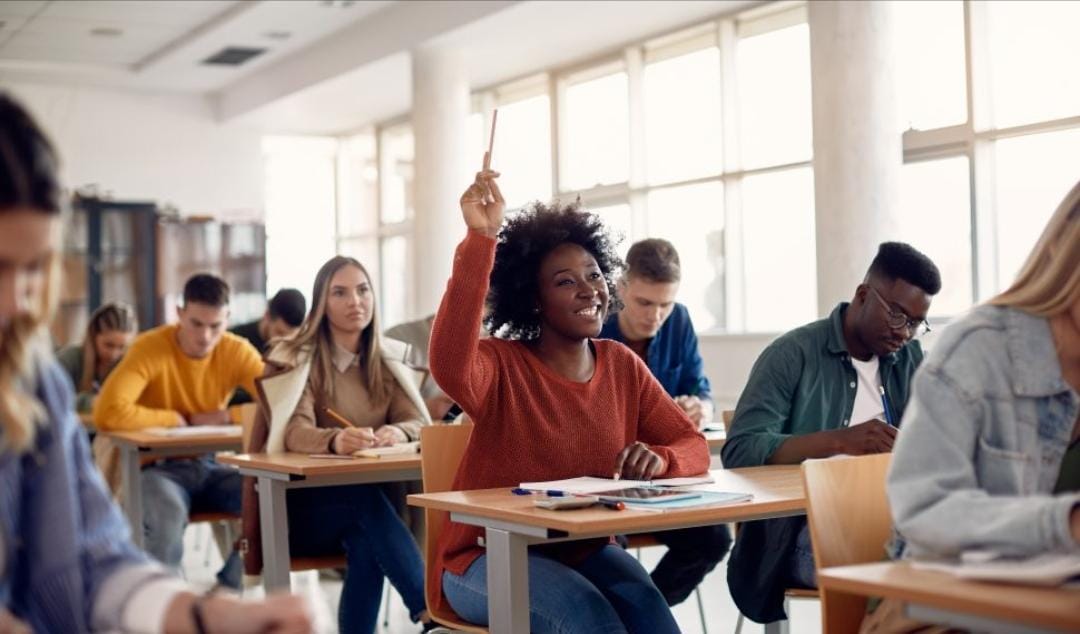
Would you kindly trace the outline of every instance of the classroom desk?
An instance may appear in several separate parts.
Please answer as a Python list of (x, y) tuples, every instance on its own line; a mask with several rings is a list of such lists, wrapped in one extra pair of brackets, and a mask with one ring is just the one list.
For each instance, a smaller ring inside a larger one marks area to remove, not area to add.
[(172, 437), (141, 431), (109, 432), (98, 432), (113, 441), (120, 453), (122, 504), (132, 530), (132, 542), (141, 549), (144, 545), (142, 513), (141, 469), (144, 459), (181, 456), (188, 456), (221, 451), (238, 451), (242, 441), (238, 426), (236, 434), (217, 434), (201, 436)]
[(944, 572), (914, 569), (908, 562), (879, 562), (867, 564), (826, 568), (817, 572), (819, 587), (825, 596), (839, 595), (893, 598), (907, 602), (906, 613), (909, 618), (974, 631), (997, 632), (1080, 632), (1080, 589), (1044, 588), (1011, 584), (977, 582), (959, 579)]
[(416, 480), (421, 479), (421, 460), (418, 454), (384, 456), (380, 458), (329, 459), (312, 458), (306, 454), (297, 453), (221, 455), (219, 462), (238, 467), (242, 475), (255, 477), (258, 483), (260, 516), (260, 529), (263, 553), (263, 582), (267, 591), (289, 587), (290, 556), (288, 534), (287, 491), (291, 489)]
[(715, 456), (719, 456), (726, 440), (726, 431), (705, 431), (702, 432), (706, 439), (709, 447), (710, 455)]
[(452, 521), (485, 528), (489, 597), (488, 603), (490, 632), (527, 633), (529, 629), (528, 559), (526, 550), (530, 545), (620, 534), (632, 534), (705, 525), (800, 515), (804, 513), (806, 503), (799, 465), (786, 465), (711, 471), (716, 482), (701, 488), (753, 493), (753, 499), (743, 503), (710, 507), (675, 509), (659, 512), (629, 510), (619, 512), (600, 507), (569, 511), (553, 511), (534, 507), (532, 496), (513, 495), (508, 488), (409, 495), (408, 500), (412, 505), (449, 512)]

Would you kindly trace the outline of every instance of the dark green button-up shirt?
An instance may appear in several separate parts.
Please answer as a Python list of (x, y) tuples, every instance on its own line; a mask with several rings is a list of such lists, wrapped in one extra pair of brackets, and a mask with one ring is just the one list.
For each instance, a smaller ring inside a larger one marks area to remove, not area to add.
[[(747, 384), (740, 397), (722, 454), (723, 463), (726, 468), (762, 466), (788, 437), (841, 428), (862, 421), (850, 421), (858, 383), (857, 375), (846, 348), (842, 327), (844, 314), (849, 304), (845, 302), (838, 305), (828, 317), (784, 334), (768, 346), (754, 364)], [(908, 399), (911, 379), (923, 356), (920, 344), (913, 340), (895, 353), (879, 358), (879, 370), (893, 416), (898, 424)]]

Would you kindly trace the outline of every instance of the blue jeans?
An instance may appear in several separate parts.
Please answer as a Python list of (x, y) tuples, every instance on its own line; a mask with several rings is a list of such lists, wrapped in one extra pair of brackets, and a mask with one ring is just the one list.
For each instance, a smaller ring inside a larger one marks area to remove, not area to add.
[(291, 490), (287, 492), (290, 549), (293, 556), (323, 556), (346, 551), (347, 568), (339, 608), (339, 630), (344, 634), (375, 632), (385, 576), (401, 595), (413, 621), (417, 621), (426, 607), (424, 592), (424, 565), (416, 542), (379, 485), (353, 485), (311, 489)]
[[(671, 633), (678, 633), (679, 629), (665, 600), (645, 570), (635, 558), (617, 546), (608, 544), (574, 568), (537, 553), (530, 552), (528, 556), (530, 614), (530, 629), (534, 634)], [(443, 573), (443, 592), (454, 611), (469, 622), (481, 625), (488, 625), (486, 554), (471, 564), (462, 577), (447, 571)]]
[(808, 524), (804, 524), (797, 536), (795, 545), (792, 551), (790, 562), (790, 568), (788, 572), (788, 583), (794, 587), (809, 588), (817, 588), (816, 570)]
[[(183, 554), (183, 536), (191, 512), (225, 512), (239, 514), (241, 509), (241, 477), (235, 469), (218, 464), (208, 455), (196, 459), (163, 461), (142, 469), (141, 476), (145, 548), (148, 553), (166, 565), (179, 569)], [(241, 587), (242, 567), (238, 552), (234, 549), (217, 575), (218, 583), (237, 590)]]

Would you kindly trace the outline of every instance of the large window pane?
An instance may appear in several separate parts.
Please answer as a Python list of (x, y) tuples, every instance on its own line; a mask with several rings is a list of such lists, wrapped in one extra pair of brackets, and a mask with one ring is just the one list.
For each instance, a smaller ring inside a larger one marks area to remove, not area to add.
[(565, 191), (586, 189), (599, 185), (619, 183), (627, 180), (629, 164), (628, 79), (625, 71), (567, 86), (565, 110), (566, 116), (562, 165), (564, 169), (561, 178), (560, 187)]
[(378, 178), (374, 132), (368, 132), (340, 140), (338, 156), (338, 228), (339, 236), (352, 236), (365, 233), (372, 233), (377, 230)]
[(811, 100), (808, 27), (805, 23), (738, 40), (737, 49), (737, 66), (740, 108), (739, 112), (741, 161), (744, 168), (749, 168), (808, 160), (812, 154)]
[(900, 130), (912, 128), (923, 130), (961, 124), (966, 121), (966, 89), (963, 3), (958, 0), (934, 2), (896, 2), (892, 4), (896, 20), (896, 54), (900, 111)]
[(901, 171), (902, 185), (898, 240), (907, 242), (928, 256), (939, 268), (942, 279), (942, 290), (932, 301), (930, 316), (953, 316), (968, 310), (973, 303), (970, 207), (969, 165), (966, 156), (946, 159), (906, 164)]
[(336, 139), (315, 137), (268, 137), (263, 144), (265, 164), (267, 289), (294, 287), (309, 295), (316, 272), (334, 252)]
[(381, 327), (386, 328), (401, 323), (405, 320), (408, 299), (409, 277), (408, 256), (409, 244), (406, 236), (392, 236), (381, 240), (380, 259), (381, 282), (376, 299), (381, 318)]
[(1069, 190), (1080, 177), (1080, 128), (1067, 131), (1041, 134), (1000, 140), (995, 145), (995, 172), (998, 248), (998, 285), (1001, 290), (1012, 282), (1053, 212)]
[(412, 183), (414, 167), (413, 163), (414, 151), (413, 137), (411, 126), (403, 125), (381, 131), (380, 146), (381, 203), (380, 216), (383, 223), (398, 223), (412, 217), (413, 193)]
[(1075, 65), (1080, 56), (1080, 3), (1061, 1), (1026, 1), (1020, 2), (985, 2), (989, 15), (990, 80), (993, 97), (993, 116), (995, 127), (1004, 127), (1041, 120), (1080, 115), (1080, 74)]
[(625, 203), (602, 206), (589, 206), (588, 210), (600, 216), (613, 239), (618, 243), (616, 248), (620, 257), (624, 258), (632, 241), (632, 211), (630, 205)]
[(754, 332), (781, 332), (813, 320), (816, 312), (816, 261), (812, 171), (808, 167), (746, 177), (742, 182), (746, 330)]
[(687, 306), (696, 329), (700, 331), (725, 327), (725, 303), (722, 244), (723, 214), (723, 185), (718, 181), (687, 186), (654, 190), (647, 195), (649, 235), (669, 240), (679, 252), (682, 276), (678, 300)]
[(659, 183), (686, 180), (717, 174), (721, 171), (721, 113), (719, 51), (715, 46), (647, 65), (644, 70), (644, 111), (645, 115), (647, 176), (650, 183)]
[(552, 186), (550, 103), (548, 96), (544, 94), (516, 102), (500, 105), (492, 163), (493, 169), (502, 172), (499, 185), (509, 208), (519, 207), (534, 200), (547, 201), (551, 198)]

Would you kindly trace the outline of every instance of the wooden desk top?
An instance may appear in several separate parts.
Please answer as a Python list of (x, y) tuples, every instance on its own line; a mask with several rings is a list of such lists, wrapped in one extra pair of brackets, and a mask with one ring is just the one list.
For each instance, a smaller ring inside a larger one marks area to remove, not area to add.
[(784, 465), (727, 470), (715, 470), (711, 472), (716, 482), (699, 488), (752, 493), (754, 499), (742, 503), (717, 506), (666, 510), (662, 512), (633, 510), (615, 511), (601, 507), (562, 511), (541, 509), (534, 506), (532, 495), (513, 495), (508, 488), (409, 495), (408, 500), (411, 505), (563, 531), (571, 535), (630, 533), (640, 531), (644, 524), (650, 530), (689, 525), (738, 521), (804, 514), (806, 502), (799, 466)]
[(892, 598), (945, 610), (974, 614), (985, 617), (1063, 631), (1080, 632), (1080, 589), (1046, 588), (1008, 584), (988, 583), (963, 580), (944, 572), (914, 569), (908, 562), (881, 562), (858, 565), (826, 568), (817, 572), (819, 588), (862, 596), (872, 596)]
[(240, 468), (307, 477), (384, 471), (414, 468), (418, 473), (422, 465), (419, 454), (404, 454), (383, 456), (379, 458), (368, 458), (334, 459), (312, 458), (306, 453), (267, 453), (220, 456), (216, 459), (221, 463), (233, 465)]
[(711, 450), (717, 449), (723, 446), (726, 441), (726, 432), (722, 431), (706, 431), (701, 433), (703, 433)]
[(194, 452), (219, 450), (226, 449), (237, 450), (241, 449), (242, 439), (238, 426), (238, 432), (234, 434), (219, 434), (173, 437), (142, 431), (104, 432), (98, 432), (118, 443), (134, 445), (143, 450), (158, 450), (175, 449), (190, 450)]

